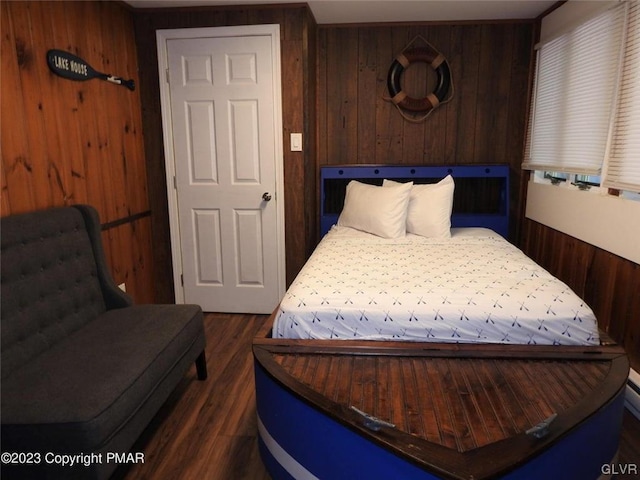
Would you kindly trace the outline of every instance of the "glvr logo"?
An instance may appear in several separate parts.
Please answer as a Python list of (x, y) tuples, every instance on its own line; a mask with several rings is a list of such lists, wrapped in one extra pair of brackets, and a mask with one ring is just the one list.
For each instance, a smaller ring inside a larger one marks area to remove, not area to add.
[(620, 463), (616, 464), (606, 464), (602, 465), (601, 469), (601, 473), (605, 475), (638, 475), (639, 470), (637, 464), (627, 463), (629, 464), (624, 464)]

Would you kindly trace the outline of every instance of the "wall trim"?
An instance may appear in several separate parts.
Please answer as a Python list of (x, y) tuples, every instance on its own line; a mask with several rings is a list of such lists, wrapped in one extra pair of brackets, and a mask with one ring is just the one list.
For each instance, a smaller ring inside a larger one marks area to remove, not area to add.
[(151, 210), (148, 210), (135, 214), (130, 215), (110, 222), (106, 222), (101, 225), (101, 230), (105, 231), (125, 224), (132, 223), (142, 218), (149, 217), (151, 216)]

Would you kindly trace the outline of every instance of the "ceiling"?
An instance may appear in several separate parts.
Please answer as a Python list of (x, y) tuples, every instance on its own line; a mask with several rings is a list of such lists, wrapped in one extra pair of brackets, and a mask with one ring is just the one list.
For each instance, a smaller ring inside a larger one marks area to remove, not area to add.
[[(318, 24), (403, 22), (452, 21), (483, 20), (526, 19), (535, 18), (554, 4), (556, 1), (528, 0), (399, 0), (309, 0), (307, 2)], [(296, 3), (306, 3), (300, 0), (241, 0), (227, 1), (205, 0), (125, 0), (125, 2), (136, 8), (182, 7), (203, 6), (242, 5)]]

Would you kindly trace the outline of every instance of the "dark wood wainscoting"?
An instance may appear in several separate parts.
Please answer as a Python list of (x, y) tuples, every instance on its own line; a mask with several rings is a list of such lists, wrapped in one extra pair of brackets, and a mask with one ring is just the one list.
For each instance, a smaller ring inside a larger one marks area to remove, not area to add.
[(608, 332), (611, 337), (623, 346), (630, 358), (632, 367), (640, 372), (640, 265), (622, 258), (529, 219), (525, 219), (521, 247), (526, 254), (546, 269), (569, 285), (573, 290), (591, 306), (598, 319), (600, 328)]

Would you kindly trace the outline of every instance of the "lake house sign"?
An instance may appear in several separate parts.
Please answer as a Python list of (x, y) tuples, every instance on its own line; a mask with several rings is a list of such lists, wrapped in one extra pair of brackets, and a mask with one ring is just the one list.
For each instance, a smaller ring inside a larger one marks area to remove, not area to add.
[(65, 78), (77, 81), (83, 81), (95, 78), (101, 79), (113, 83), (124, 86), (132, 91), (136, 88), (133, 80), (126, 80), (112, 75), (99, 72), (95, 70), (86, 62), (80, 58), (66, 51), (52, 49), (47, 52), (47, 62), (50, 69), (56, 74)]

